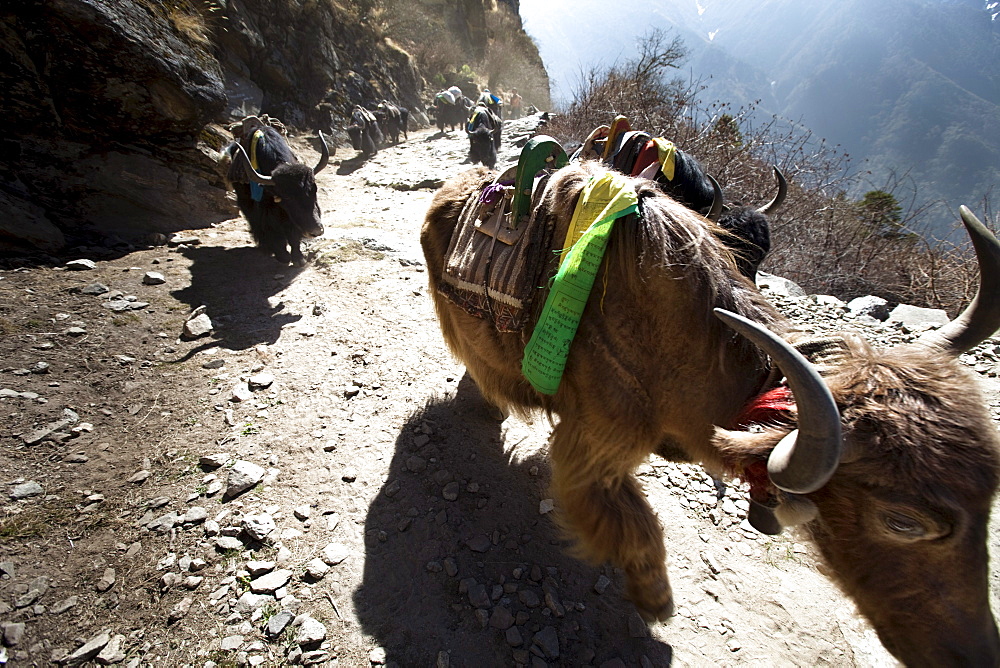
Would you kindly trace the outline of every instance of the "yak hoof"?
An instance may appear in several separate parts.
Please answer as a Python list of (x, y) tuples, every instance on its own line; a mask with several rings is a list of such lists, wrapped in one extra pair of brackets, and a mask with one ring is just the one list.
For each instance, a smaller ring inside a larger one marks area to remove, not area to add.
[(641, 592), (629, 591), (629, 599), (633, 601), (640, 615), (646, 623), (651, 625), (660, 622), (665, 621), (674, 615), (675, 607), (670, 585), (664, 581), (661, 586), (654, 587), (659, 592), (646, 589)]
[(667, 603), (657, 610), (651, 610), (645, 609), (637, 605), (636, 606), (641, 618), (649, 625), (653, 625), (659, 622), (664, 622), (674, 615), (675, 607), (672, 598)]
[(491, 403), (488, 403), (488, 413), (491, 418), (499, 422), (503, 422), (508, 416), (507, 411), (503, 409), (503, 408)]

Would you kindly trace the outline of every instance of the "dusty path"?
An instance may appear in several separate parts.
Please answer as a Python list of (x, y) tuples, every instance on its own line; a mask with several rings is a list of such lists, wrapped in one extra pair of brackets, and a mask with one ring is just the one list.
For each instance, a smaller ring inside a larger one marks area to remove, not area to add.
[[(743, 523), (743, 491), (716, 484), (697, 468), (650, 461), (640, 477), (665, 529), (678, 614), (671, 622), (648, 629), (621, 596), (621, 574), (573, 560), (547, 512), (546, 421), (491, 420), (475, 388), (445, 349), (436, 326), (418, 244), (420, 223), (437, 183), (464, 168), (465, 137), (422, 131), (364, 163), (341, 162), (319, 176), (327, 234), (310, 247), (310, 265), (301, 270), (279, 267), (252, 249), (242, 220), (192, 232), (200, 244), (156, 248), (98, 261), (96, 270), (80, 272), (38, 268), (0, 272), (3, 389), (0, 471), (9, 487), (34, 480), (44, 492), (4, 506), (0, 566), (0, 620), (8, 632), (8, 665), (44, 665), (102, 634), (122, 635), (120, 658), (134, 666), (281, 665), (293, 661), (345, 666), (554, 666), (895, 665), (851, 605), (817, 570), (809, 549), (792, 535), (764, 538)], [(199, 464), (199, 458), (219, 453), (263, 467), (263, 481), (234, 499), (220, 499), (228, 471)], [(268, 635), (284, 608), (322, 623), (326, 636), (304, 646), (296, 640), (309, 623)], [(189, 342), (176, 339), (186, 315), (201, 305), (216, 326), (213, 335)], [(98, 281), (150, 306), (116, 313), (102, 305), (109, 297), (78, 292)], [(275, 591), (253, 597), (258, 570), (289, 571)], [(79, 417), (30, 445), (37, 430), (63, 418), (66, 407)], [(143, 285), (147, 270), (164, 274), (164, 285)], [(505, 138), (505, 147), (526, 134), (526, 122)], [(243, 387), (251, 375), (264, 386), (250, 392)], [(38, 361), (50, 364), (46, 373), (31, 373)], [(234, 402), (235, 386), (248, 395)]]

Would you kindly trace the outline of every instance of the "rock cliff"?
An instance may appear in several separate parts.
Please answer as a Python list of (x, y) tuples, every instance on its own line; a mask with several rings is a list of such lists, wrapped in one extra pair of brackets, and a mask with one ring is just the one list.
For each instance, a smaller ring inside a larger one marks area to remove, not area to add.
[[(431, 94), (412, 56), (394, 44), (377, 20), (377, 2), (336, 3), (331, 0), (39, 0), (4, 4), (0, 16), (0, 110), (8, 124), (0, 148), (0, 251), (43, 250), (53, 252), (99, 238), (108, 246), (145, 235), (206, 225), (236, 214), (217, 160), (230, 139), (224, 125), (248, 113), (264, 112), (278, 117), (297, 131), (331, 130), (342, 123), (352, 105), (387, 98), (412, 108), (419, 120), (422, 100)], [(488, 44), (487, 16), (498, 8), (491, 0), (442, 0), (435, 5), (475, 60), (473, 45)]]

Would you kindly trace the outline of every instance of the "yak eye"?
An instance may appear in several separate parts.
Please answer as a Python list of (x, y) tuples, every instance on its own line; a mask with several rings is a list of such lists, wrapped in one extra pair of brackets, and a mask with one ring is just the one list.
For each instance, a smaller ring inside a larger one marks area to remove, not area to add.
[(883, 520), (887, 528), (893, 532), (902, 536), (910, 538), (921, 538), (927, 533), (926, 529), (920, 521), (914, 518), (898, 513), (889, 513), (884, 516)]

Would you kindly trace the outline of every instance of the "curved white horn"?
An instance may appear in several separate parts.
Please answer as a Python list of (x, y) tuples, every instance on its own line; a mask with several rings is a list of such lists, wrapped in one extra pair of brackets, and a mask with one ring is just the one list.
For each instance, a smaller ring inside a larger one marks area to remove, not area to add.
[(717, 308), (713, 310), (718, 318), (766, 352), (785, 375), (795, 397), (798, 415), (798, 428), (787, 434), (771, 452), (767, 466), (771, 482), (784, 491), (799, 494), (807, 494), (823, 487), (834, 473), (841, 459), (842, 445), (841, 425), (839, 411), (829, 389), (815, 368), (792, 346), (772, 332), (745, 317)]

